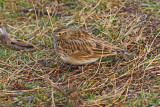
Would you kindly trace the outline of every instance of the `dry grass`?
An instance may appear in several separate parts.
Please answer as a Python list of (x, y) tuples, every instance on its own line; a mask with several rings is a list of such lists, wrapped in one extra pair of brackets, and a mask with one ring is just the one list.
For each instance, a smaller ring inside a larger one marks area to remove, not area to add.
[[(97, 107), (110, 106), (156, 106), (160, 105), (160, 36), (159, 32), (160, 25), (159, 14), (160, 10), (159, 6), (160, 2), (154, 0), (151, 2), (143, 0), (132, 1), (130, 0), (99, 0), (84, 0), (72, 1), (72, 6), (65, 4), (60, 4), (71, 2), (70, 0), (59, 0), (59, 6), (55, 7), (55, 11), (50, 14), (46, 12), (45, 4), (49, 3), (51, 0), (27, 0), (16, 0), (4, 1), (0, 0), (0, 27), (6, 27), (10, 35), (18, 39), (26, 41), (32, 44), (36, 47), (36, 51), (16, 51), (4, 46), (0, 42), (0, 105), (3, 106), (69, 106), (93, 106)], [(76, 26), (86, 29), (91, 30), (93, 34), (118, 46), (124, 49), (126, 49), (139, 54), (136, 57), (121, 55), (107, 57), (94, 63), (86, 65), (85, 67), (81, 66), (73, 66), (67, 65), (62, 62), (57, 66), (57, 61), (53, 46), (53, 39), (52, 30), (61, 25)], [(31, 12), (25, 11), (32, 8)]]

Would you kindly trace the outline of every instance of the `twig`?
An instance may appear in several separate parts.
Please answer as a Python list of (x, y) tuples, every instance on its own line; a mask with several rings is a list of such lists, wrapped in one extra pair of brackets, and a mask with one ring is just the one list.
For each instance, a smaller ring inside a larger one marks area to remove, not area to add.
[(51, 107), (57, 107), (55, 105), (54, 96), (54, 92), (52, 87), (51, 91), (51, 95), (52, 101)]

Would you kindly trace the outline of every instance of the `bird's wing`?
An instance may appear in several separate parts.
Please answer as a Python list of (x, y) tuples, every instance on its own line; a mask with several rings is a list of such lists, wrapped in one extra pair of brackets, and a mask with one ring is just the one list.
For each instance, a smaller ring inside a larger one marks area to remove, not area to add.
[(100, 39), (96, 37), (91, 34), (90, 34), (84, 30), (79, 30), (80, 34), (81, 39), (82, 38), (86, 38), (84, 39), (86, 40), (91, 44), (93, 45), (89, 46), (89, 47), (93, 52), (91, 53), (94, 53), (92, 57), (99, 57), (104, 56), (113, 55), (121, 53), (125, 53), (127, 51), (122, 49), (118, 47), (117, 47), (106, 41)]
[(56, 43), (58, 49), (57, 50), (59, 54), (61, 54), (65, 53), (67, 55), (74, 57), (89, 57), (91, 58), (112, 55), (118, 54), (120, 52), (125, 50), (123, 50), (115, 46), (105, 42), (104, 41), (97, 38), (91, 34), (87, 33), (86, 31), (77, 29), (74, 29), (67, 33), (69, 33), (70, 37), (66, 39), (64, 39), (57, 41), (57, 45)]
[(107, 43), (101, 40), (96, 40), (98, 41), (93, 40), (93, 44), (94, 42), (95, 44), (94, 48), (93, 46), (92, 49), (94, 53), (93, 57), (99, 57), (103, 56), (101, 57), (106, 56), (113, 55), (121, 53), (124, 53), (122, 52), (126, 50), (124, 50), (119, 48), (109, 43)]
[(58, 49), (57, 50), (59, 54), (64, 54), (64, 53), (69, 56), (76, 57), (89, 57), (93, 55), (94, 54), (92, 49), (91, 51), (90, 45), (91, 46), (94, 44), (91, 44), (87, 41), (84, 39), (80, 38), (78, 39), (70, 39), (58, 41), (56, 43)]

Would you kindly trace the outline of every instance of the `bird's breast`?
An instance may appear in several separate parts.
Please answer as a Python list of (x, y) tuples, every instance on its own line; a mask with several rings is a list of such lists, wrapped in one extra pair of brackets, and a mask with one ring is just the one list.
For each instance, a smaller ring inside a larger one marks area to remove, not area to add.
[(100, 57), (92, 58), (81, 58), (77, 56), (78, 57), (73, 57), (69, 56), (66, 54), (62, 54), (60, 57), (64, 62), (75, 65), (83, 65), (97, 61), (99, 58)]

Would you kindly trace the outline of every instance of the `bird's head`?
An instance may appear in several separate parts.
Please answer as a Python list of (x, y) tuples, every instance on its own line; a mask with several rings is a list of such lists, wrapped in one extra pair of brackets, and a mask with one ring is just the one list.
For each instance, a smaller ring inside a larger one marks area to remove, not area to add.
[(58, 28), (54, 30), (55, 36), (60, 39), (67, 38), (68, 36), (68, 28), (63, 26), (64, 27), (58, 27)]

